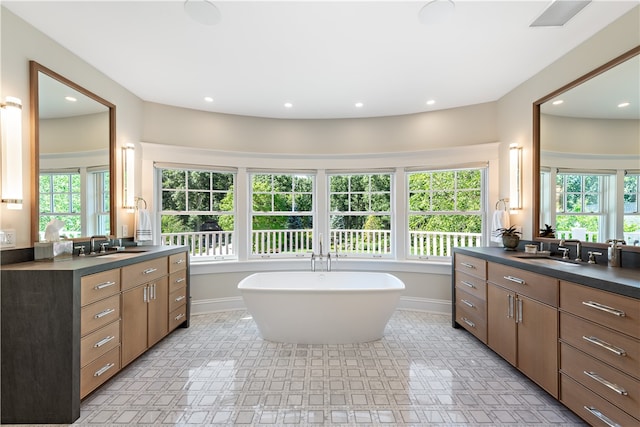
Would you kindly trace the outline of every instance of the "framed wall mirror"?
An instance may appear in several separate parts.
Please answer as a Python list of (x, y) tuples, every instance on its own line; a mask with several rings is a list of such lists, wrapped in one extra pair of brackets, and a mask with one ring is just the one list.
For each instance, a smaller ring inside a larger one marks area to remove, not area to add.
[(32, 154), (32, 191), (31, 234), (32, 242), (43, 241), (46, 225), (56, 218), (65, 224), (60, 234), (67, 238), (78, 238), (96, 235), (109, 235), (116, 229), (115, 188), (115, 106), (102, 98), (55, 72), (34, 61), (30, 61), (30, 83)]
[[(533, 106), (533, 197), (534, 201), (533, 218), (534, 237), (551, 237), (603, 243), (610, 239), (624, 239), (628, 245), (640, 245), (640, 78), (640, 45), (535, 102)], [(544, 232), (547, 224), (555, 231), (552, 236)]]

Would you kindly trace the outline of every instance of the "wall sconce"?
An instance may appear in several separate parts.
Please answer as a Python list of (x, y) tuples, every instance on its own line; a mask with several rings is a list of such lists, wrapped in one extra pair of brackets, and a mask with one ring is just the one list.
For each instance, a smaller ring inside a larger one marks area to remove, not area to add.
[(122, 152), (123, 188), (123, 208), (130, 210), (135, 208), (134, 168), (135, 154), (135, 148), (133, 144), (127, 144), (122, 148)]
[(22, 170), (22, 104), (20, 98), (10, 97), (6, 97), (5, 102), (1, 104), (1, 120), (0, 125), (2, 129), (1, 153), (2, 157), (2, 186), (1, 203), (7, 203), (8, 209), (22, 209), (23, 197), (23, 192), (22, 181), (23, 177)]
[(512, 144), (509, 150), (510, 162), (509, 167), (510, 165), (510, 194), (509, 201), (511, 210), (518, 210), (522, 209), (522, 147)]

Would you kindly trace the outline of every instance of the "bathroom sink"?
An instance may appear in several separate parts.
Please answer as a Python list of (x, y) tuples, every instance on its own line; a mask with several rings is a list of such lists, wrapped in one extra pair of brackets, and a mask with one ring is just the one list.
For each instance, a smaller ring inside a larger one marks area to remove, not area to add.
[(571, 260), (564, 260), (559, 258), (541, 257), (533, 257), (529, 256), (527, 257), (518, 257), (521, 258), (530, 258), (533, 262), (542, 264), (560, 266), (576, 267), (582, 264)]

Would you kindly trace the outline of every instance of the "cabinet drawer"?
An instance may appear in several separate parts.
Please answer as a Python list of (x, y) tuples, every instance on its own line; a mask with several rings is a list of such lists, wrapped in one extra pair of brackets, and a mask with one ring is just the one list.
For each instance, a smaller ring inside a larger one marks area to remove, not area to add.
[(475, 277), (456, 271), (455, 274), (455, 284), (456, 290), (460, 290), (471, 294), (483, 300), (486, 300), (486, 284), (485, 280)]
[(169, 292), (172, 292), (186, 285), (186, 277), (187, 273), (186, 270), (182, 270), (170, 274), (169, 279)]
[(455, 270), (460, 271), (473, 276), (477, 277), (481, 279), (486, 279), (487, 264), (485, 260), (480, 259), (473, 257), (461, 254), (455, 253)]
[(187, 252), (183, 252), (169, 256), (169, 273), (171, 273), (182, 270), (186, 270), (187, 264)]
[(519, 294), (527, 296), (554, 307), (558, 307), (558, 280), (554, 278), (496, 263), (488, 263), (488, 280), (491, 282), (511, 290)]
[(106, 271), (81, 277), (81, 305), (84, 306), (95, 301), (102, 299), (120, 292), (120, 268)]
[(640, 422), (639, 420), (631, 416), (565, 375), (561, 373), (561, 388), (560, 401), (592, 426), (598, 426), (608, 427), (617, 425), (622, 426), (637, 426)]
[(487, 336), (486, 305), (485, 301), (479, 299), (470, 294), (462, 292), (456, 292), (456, 322), (474, 335), (483, 342), (487, 343)]
[(613, 366), (634, 377), (639, 378), (640, 374), (638, 367), (640, 363), (640, 341), (567, 313), (560, 312), (560, 339), (565, 342), (606, 363)]
[(118, 372), (120, 368), (120, 347), (117, 346), (97, 359), (81, 369), (80, 376), (81, 381), (80, 390), (81, 398), (83, 398)]
[(169, 313), (169, 331), (174, 329), (186, 320), (186, 311), (187, 307), (186, 304)]
[(638, 338), (640, 333), (640, 300), (612, 293), (565, 281), (560, 281), (560, 308), (563, 310), (621, 332)]
[(136, 286), (159, 278), (167, 274), (168, 270), (168, 265), (167, 256), (124, 267), (122, 269), (122, 290), (130, 289)]
[(120, 318), (120, 295), (118, 294), (91, 304), (81, 308), (81, 337), (104, 326)]
[(177, 309), (181, 306), (186, 304), (187, 300), (186, 290), (186, 286), (184, 286), (176, 290), (169, 295), (169, 313)]
[(640, 381), (632, 378), (588, 355), (562, 342), (561, 347), (561, 371), (589, 389), (630, 414), (636, 413), (640, 407)]
[(101, 356), (112, 349), (120, 345), (120, 321), (116, 321), (82, 338), (81, 343), (81, 352), (80, 354), (81, 368)]

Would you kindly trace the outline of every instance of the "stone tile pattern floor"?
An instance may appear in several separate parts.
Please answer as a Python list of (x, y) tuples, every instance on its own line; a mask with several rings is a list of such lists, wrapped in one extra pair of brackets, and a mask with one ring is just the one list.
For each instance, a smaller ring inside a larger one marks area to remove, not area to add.
[(399, 310), (393, 315), (381, 340), (368, 343), (341, 345), (301, 345), (269, 342), (261, 339), (255, 323), (246, 311), (236, 310), (192, 317), (190, 329), (178, 329), (130, 365), (82, 403), (80, 419), (73, 425), (161, 425), (280, 426), (284, 425), (337, 426), (583, 426), (580, 419), (464, 330), (451, 328), (451, 316), (404, 310)]

